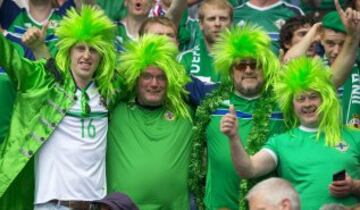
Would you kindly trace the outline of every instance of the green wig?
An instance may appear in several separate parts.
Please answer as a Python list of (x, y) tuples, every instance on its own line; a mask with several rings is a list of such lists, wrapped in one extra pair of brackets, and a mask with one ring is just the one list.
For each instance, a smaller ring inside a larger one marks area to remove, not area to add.
[(295, 127), (300, 125), (299, 119), (295, 115), (293, 107), (293, 100), (296, 95), (304, 91), (310, 91), (310, 90), (318, 92), (321, 96), (322, 102), (316, 111), (320, 119), (318, 129), (317, 137), (318, 139), (322, 132), (325, 136), (325, 141), (326, 145), (331, 146), (337, 145), (340, 141), (341, 117), (341, 111), (340, 106), (332, 79), (331, 70), (323, 64), (323, 62), (319, 59), (314, 59), (305, 57), (301, 57), (290, 61), (284, 68), (284, 71), (280, 72), (279, 77), (274, 87), (277, 99), (287, 124), (292, 127)]
[(124, 80), (124, 84), (126, 92), (135, 97), (137, 81), (141, 73), (145, 71), (147, 67), (152, 66), (160, 68), (165, 73), (167, 80), (167, 87), (165, 103), (165, 107), (171, 111), (177, 116), (186, 117), (190, 117), (186, 104), (183, 99), (187, 93), (184, 87), (186, 83), (190, 81), (189, 77), (187, 76), (184, 68), (176, 59), (178, 52), (177, 46), (165, 36), (150, 34), (146, 34), (136, 40), (127, 42), (125, 45), (125, 52), (120, 55), (118, 68)]
[(265, 81), (265, 88), (266, 90), (273, 81), (276, 73), (279, 70), (280, 66), (278, 59), (272, 52), (270, 49), (271, 39), (260, 27), (253, 25), (247, 24), (241, 27), (237, 26), (229, 29), (225, 29), (221, 34), (218, 40), (214, 45), (212, 52), (214, 59), (215, 68), (221, 76), (222, 82), (228, 83), (232, 82), (231, 76), (232, 72), (232, 66), (244, 59), (250, 58), (255, 59), (260, 68), (263, 70)]
[(75, 45), (82, 42), (87, 44), (97, 50), (101, 56), (101, 59), (98, 67), (95, 73), (94, 79), (101, 95), (107, 97), (114, 93), (114, 88), (111, 82), (114, 76), (116, 60), (116, 55), (114, 43), (115, 35), (115, 26), (109, 18), (100, 10), (94, 7), (87, 6), (83, 6), (79, 13), (73, 8), (67, 12), (67, 16), (63, 18), (55, 32), (59, 39), (57, 44), (58, 52), (55, 59), (58, 66), (63, 73), (66, 74), (70, 67), (70, 61), (69, 57), (70, 49)]

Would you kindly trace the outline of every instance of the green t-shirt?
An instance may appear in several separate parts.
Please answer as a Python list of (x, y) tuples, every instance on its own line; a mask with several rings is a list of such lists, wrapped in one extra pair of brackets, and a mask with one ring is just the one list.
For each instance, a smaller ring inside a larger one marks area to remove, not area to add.
[(316, 138), (316, 132), (306, 131), (306, 128), (295, 128), (283, 134), (271, 138), (264, 147), (271, 150), (277, 158), (277, 171), (279, 176), (289, 181), (300, 195), (300, 199), (303, 210), (319, 209), (323, 204), (336, 203), (341, 203), (347, 205), (355, 204), (360, 201), (353, 196), (338, 199), (331, 196), (328, 187), (332, 180), (332, 175), (337, 172), (344, 169), (354, 179), (360, 179), (360, 132), (358, 131), (347, 129), (342, 130), (341, 136), (342, 140), (341, 144), (335, 147), (331, 147), (325, 146), (323, 134), (318, 141)]
[(300, 8), (297, 7), (282, 1), (280, 1), (270, 6), (261, 8), (254, 5), (249, 2), (243, 4), (235, 8), (234, 9), (234, 19), (233, 23), (240, 26), (248, 22), (259, 25), (264, 28), (264, 30), (268, 32), (268, 34), (271, 38), (272, 42), (272, 49), (275, 54), (279, 54), (279, 32), (281, 27), (285, 22), (288, 18), (299, 15), (302, 15), (303, 13)]
[(133, 101), (127, 104), (121, 102), (114, 110), (110, 119), (108, 136), (107, 167), (108, 192), (123, 192), (129, 195), (141, 209), (151, 210), (162, 209), (185, 210), (189, 208), (187, 183), (189, 159), (192, 141), (192, 124), (189, 119), (175, 118), (172, 113), (163, 108), (159, 108), (151, 110), (138, 106)]
[[(211, 121), (207, 129), (206, 138), (207, 138), (208, 154), (208, 164), (206, 182), (205, 203), (208, 210), (216, 210), (219, 208), (228, 208), (232, 210), (238, 210), (239, 206), (239, 198), (246, 195), (239, 195), (239, 190), (240, 178), (237, 174), (232, 162), (229, 141), (227, 137), (219, 130), (221, 118), (228, 112), (229, 107), (229, 103), (233, 104), (236, 110), (239, 122), (239, 126), (238, 130), (243, 144), (246, 145), (248, 135), (252, 127), (253, 119), (253, 113), (256, 106), (257, 99), (248, 100), (233, 94), (229, 100), (223, 102), (223, 105), (214, 112), (211, 117)], [(277, 133), (281, 133), (285, 131), (284, 121), (280, 112), (274, 111), (271, 116), (270, 121), (270, 136)]]
[(7, 74), (5, 73), (0, 73), (0, 99), (1, 104), (0, 115), (0, 145), (3, 141), (5, 136), (8, 132), (9, 127), (15, 99), (16, 93)]
[(180, 62), (183, 64), (187, 73), (193, 75), (203, 81), (209, 83), (214, 83), (219, 82), (220, 78), (219, 74), (215, 71), (213, 58), (209, 53), (206, 47), (204, 39), (201, 39), (199, 44), (196, 46), (191, 50), (186, 51), (182, 53), (179, 57)]
[(356, 125), (356, 119), (360, 119), (360, 71), (356, 63), (353, 68), (351, 73), (348, 78), (345, 82), (343, 86), (343, 91), (341, 99), (342, 106), (343, 112), (343, 123), (351, 127), (354, 127), (359, 126), (356, 128), (360, 129), (360, 125)]

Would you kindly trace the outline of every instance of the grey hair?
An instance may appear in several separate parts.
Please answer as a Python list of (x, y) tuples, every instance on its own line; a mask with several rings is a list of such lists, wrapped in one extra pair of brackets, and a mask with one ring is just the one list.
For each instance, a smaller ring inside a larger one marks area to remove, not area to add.
[(281, 178), (279, 178), (273, 177), (262, 181), (257, 184), (250, 190), (246, 196), (246, 199), (249, 200), (254, 196), (257, 194), (261, 193), (261, 194), (266, 202), (271, 205), (275, 205), (279, 204), (282, 200), (287, 199), (290, 201), (292, 209), (295, 210), (300, 210), (300, 206), (299, 196), (298, 194), (293, 187), (289, 182)]
[(350, 209), (345, 206), (341, 204), (326, 204), (324, 205), (319, 209), (322, 210), (348, 210)]

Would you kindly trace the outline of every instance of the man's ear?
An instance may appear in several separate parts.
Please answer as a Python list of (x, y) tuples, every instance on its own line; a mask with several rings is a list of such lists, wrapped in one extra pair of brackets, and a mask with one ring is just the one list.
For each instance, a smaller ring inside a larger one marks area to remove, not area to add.
[(280, 209), (283, 210), (292, 210), (291, 203), (291, 201), (287, 198), (286, 198), (282, 200), (280, 204)]

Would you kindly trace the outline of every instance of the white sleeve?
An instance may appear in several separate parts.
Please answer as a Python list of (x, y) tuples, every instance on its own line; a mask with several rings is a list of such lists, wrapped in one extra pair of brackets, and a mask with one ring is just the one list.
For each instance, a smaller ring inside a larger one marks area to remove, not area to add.
[(261, 151), (265, 151), (266, 152), (271, 156), (275, 163), (275, 166), (279, 165), (278, 164), (278, 160), (277, 156), (274, 151), (268, 148), (265, 148), (261, 149)]

